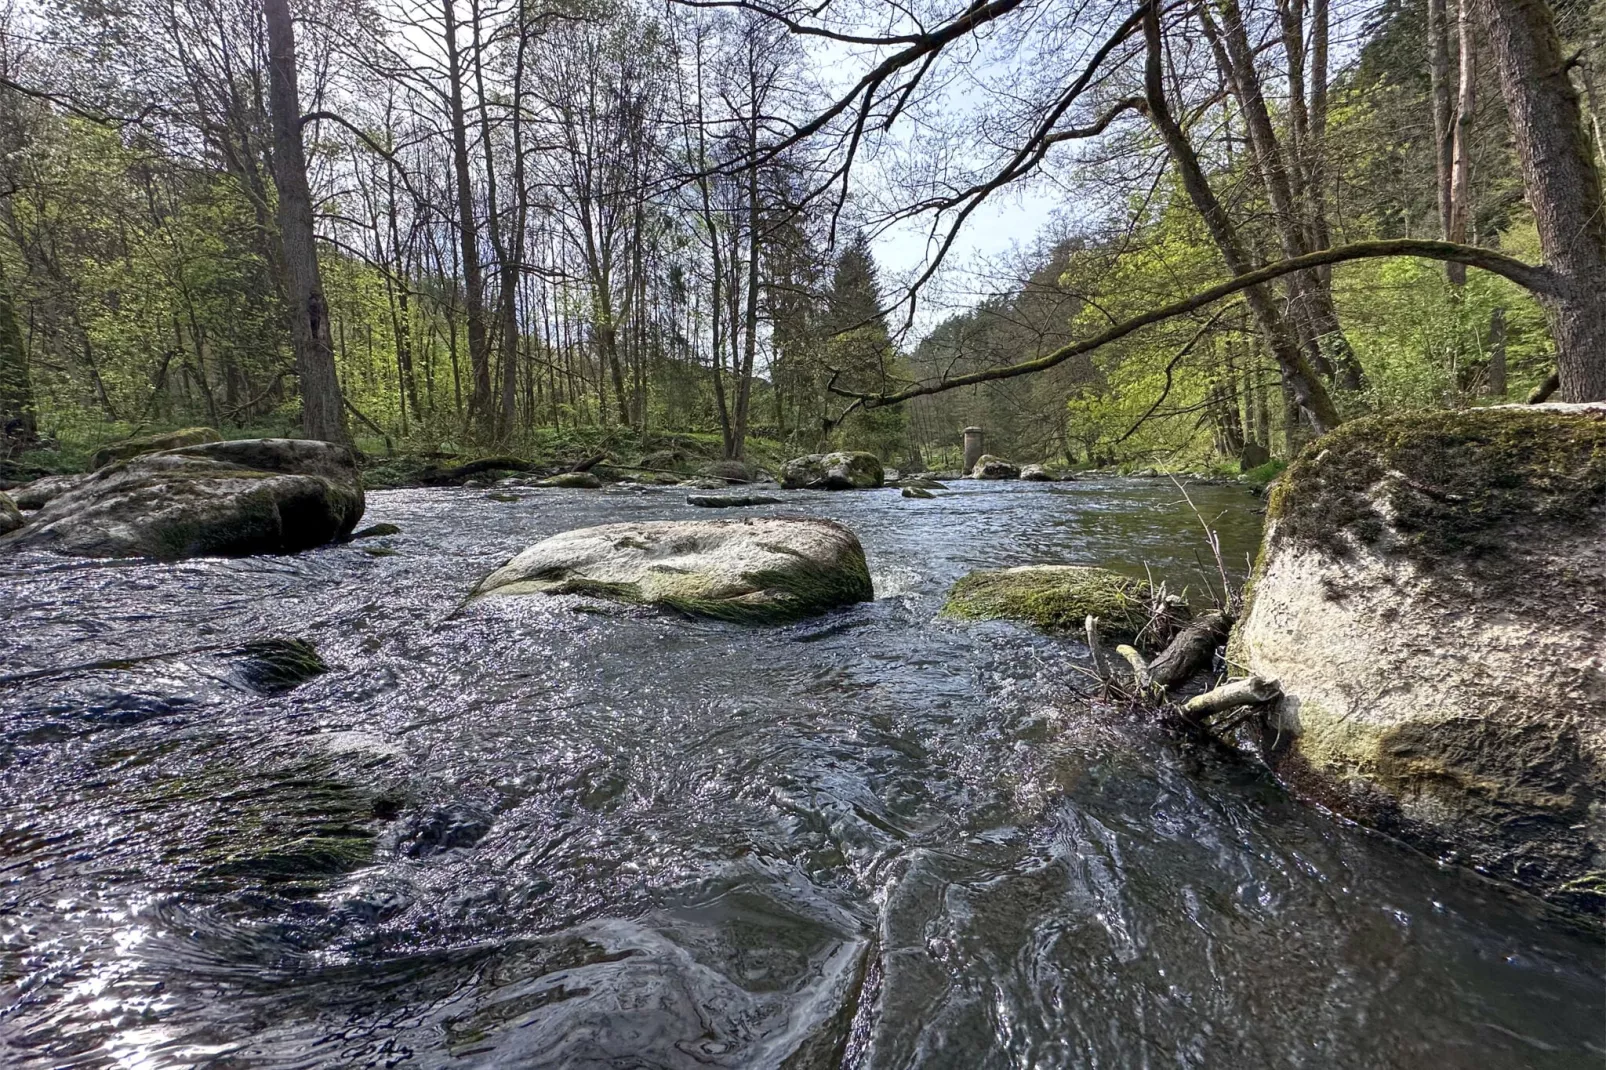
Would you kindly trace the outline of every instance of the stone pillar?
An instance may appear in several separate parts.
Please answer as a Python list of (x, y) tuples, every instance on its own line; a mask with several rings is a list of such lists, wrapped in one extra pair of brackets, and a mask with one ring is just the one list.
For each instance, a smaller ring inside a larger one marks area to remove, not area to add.
[(967, 427), (963, 433), (963, 475), (969, 475), (979, 459), (984, 453), (984, 433), (981, 427)]

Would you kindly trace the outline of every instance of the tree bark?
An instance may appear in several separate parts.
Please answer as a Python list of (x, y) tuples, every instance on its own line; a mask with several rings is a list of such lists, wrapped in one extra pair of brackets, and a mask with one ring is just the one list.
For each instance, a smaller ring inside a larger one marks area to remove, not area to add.
[(1553, 15), (1545, 0), (1478, 0), (1478, 8), (1499, 67), (1502, 93), (1509, 111), (1528, 199), (1532, 207), (1547, 266), (1561, 278), (1556, 293), (1545, 302), (1558, 352), (1559, 399), (1571, 402), (1606, 400), (1606, 214), (1603, 210), (1601, 183)]
[(273, 172), (278, 198), (277, 212), (287, 281), (297, 373), (302, 401), (302, 430), (310, 438), (345, 444), (350, 444), (343, 397), (336, 370), (328, 313), (318, 261), (311, 194), (307, 179), (297, 82), (295, 38), (288, 0), (263, 0), (269, 52), (270, 109), (274, 143)]
[(461, 51), (458, 46), (455, 0), (443, 0), (442, 7), (448, 77), (449, 116), (456, 195), (461, 266), (464, 284), (466, 330), (472, 382), (469, 404), (469, 421), (483, 434), (495, 430), (485, 311), (483, 272), (479, 252), (478, 229), (474, 211), (472, 178), (467, 136), (468, 121), (463, 95), (464, 72)]

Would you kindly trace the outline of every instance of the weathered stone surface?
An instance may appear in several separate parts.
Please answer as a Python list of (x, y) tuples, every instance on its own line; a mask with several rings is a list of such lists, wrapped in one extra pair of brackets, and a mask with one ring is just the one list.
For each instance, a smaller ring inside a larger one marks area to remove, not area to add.
[(0, 535), (8, 534), (16, 530), (24, 525), (25, 519), (13, 499), (3, 492), (0, 492)]
[(971, 477), (980, 480), (1011, 480), (1019, 478), (1021, 473), (1020, 467), (1005, 459), (991, 455), (983, 455), (971, 470)]
[(819, 489), (832, 490), (880, 488), (884, 482), (884, 471), (880, 460), (873, 454), (856, 451), (839, 451), (834, 453), (810, 455), (792, 459), (785, 464), (780, 475), (780, 482), (785, 489)]
[(745, 462), (738, 460), (722, 460), (703, 465), (698, 474), (707, 478), (723, 480), (727, 482), (748, 483), (756, 481), (757, 476), (753, 468)]
[(351, 451), (339, 446), (308, 440), (262, 439), (211, 443), (144, 455), (100, 469), (77, 487), (52, 499), (24, 528), (0, 540), (0, 548), (50, 550), (65, 554), (99, 557), (147, 557), (170, 560), (196, 556), (294, 552), (343, 538), (353, 530), (364, 509), (363, 491)]
[(1280, 678), (1285, 694), (1263, 737), (1268, 758), (1296, 788), (1378, 827), (1577, 908), (1606, 908), (1606, 405), (1518, 407), (1380, 417), (1347, 423), (1306, 450), (1275, 488), (1246, 617), (1232, 639), (1234, 661), (1252, 673)]
[(625, 523), (565, 532), (529, 547), (480, 583), (475, 594), (581, 594), (746, 623), (770, 623), (798, 619), (874, 597), (861, 545), (851, 530), (835, 522), (810, 518), (751, 518), (745, 519)]
[(905, 485), (901, 491), (901, 496), (905, 498), (916, 499), (935, 499), (937, 496), (929, 490), (921, 486), (909, 485)]
[(587, 489), (600, 489), (603, 485), (599, 476), (589, 472), (565, 472), (538, 481), (534, 485), (539, 487), (552, 488)]
[(93, 476), (84, 473), (70, 474), (46, 476), (15, 488), (9, 492), (15, 505), (23, 511), (33, 511), (41, 508), (56, 497), (72, 489)]
[(897, 485), (904, 487), (911, 487), (928, 490), (947, 490), (947, 485), (937, 479), (921, 475), (907, 476), (898, 481)]
[(1034, 565), (995, 570), (974, 571), (961, 579), (950, 591), (941, 616), (963, 619), (1003, 619), (1024, 621), (1048, 632), (1082, 633), (1087, 615), (1099, 617), (1106, 637), (1131, 640), (1148, 624), (1154, 593), (1148, 584), (1105, 568), (1069, 565)]
[(716, 494), (689, 494), (686, 499), (688, 505), (707, 508), (721, 508), (744, 507), (781, 504), (783, 499), (774, 495), (754, 494)]
[(1048, 471), (1044, 466), (1034, 464), (1025, 466), (1020, 470), (1019, 477), (1022, 481), (1045, 482), (1055, 481), (1056, 476)]
[(208, 427), (192, 427), (173, 431), (138, 437), (100, 447), (91, 457), (90, 466), (92, 470), (97, 470), (117, 461), (126, 460), (140, 455), (194, 445), (219, 442), (222, 438), (217, 431)]

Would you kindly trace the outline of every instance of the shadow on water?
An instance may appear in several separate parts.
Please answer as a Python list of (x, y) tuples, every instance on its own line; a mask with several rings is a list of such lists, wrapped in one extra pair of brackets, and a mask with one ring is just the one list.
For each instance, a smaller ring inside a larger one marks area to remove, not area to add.
[[(1200, 589), (1198, 522), (1169, 484), (1112, 482), (959, 487), (935, 501), (800, 492), (756, 512), (830, 515), (860, 532), (879, 600), (797, 626), (755, 630), (559, 599), (505, 599), (452, 611), (479, 576), (541, 536), (597, 522), (696, 515), (673, 490), (545, 491), (502, 503), (465, 489), (373, 493), (367, 519), (399, 524), (401, 535), (289, 557), (122, 566), (15, 557), (0, 565), (3, 673), (291, 635), (312, 639), (329, 670), (284, 693), (264, 693), (198, 656), (19, 682), (0, 691), (0, 1055), (7, 1066), (1025, 1067), (1040, 1066), (1583, 1067), (1606, 1058), (1600, 943), (1500, 890), (1286, 798), (1255, 766), (1183, 747), (1122, 712), (1090, 708), (1077, 694), (1082, 648), (1007, 625), (934, 622), (946, 586), (968, 569), (1040, 562), (1101, 562)], [(1193, 491), (1239, 573), (1259, 534), (1254, 499), (1231, 487)]]

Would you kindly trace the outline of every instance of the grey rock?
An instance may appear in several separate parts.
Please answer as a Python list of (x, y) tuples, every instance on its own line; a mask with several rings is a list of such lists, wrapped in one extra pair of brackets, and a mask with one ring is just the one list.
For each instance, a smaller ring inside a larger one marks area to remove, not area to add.
[(77, 487), (92, 476), (86, 473), (46, 476), (14, 489), (10, 493), (14, 502), (19, 509), (26, 511), (38, 510), (47, 504), (56, 497)]
[(569, 531), (531, 546), (480, 582), (475, 595), (579, 594), (745, 623), (762, 624), (795, 620), (874, 597), (862, 547), (851, 530), (832, 521), (810, 518), (747, 518), (743, 519), (626, 523)]
[(971, 472), (971, 477), (980, 480), (1012, 480), (1020, 477), (1021, 469), (1011, 461), (991, 455), (983, 455), (976, 463)]
[(905, 485), (901, 491), (901, 496), (905, 498), (914, 499), (934, 499), (938, 496), (921, 486)]
[(875, 488), (884, 485), (884, 470), (879, 459), (873, 454), (857, 451), (838, 451), (833, 453), (808, 455), (788, 460), (782, 470), (779, 480), (785, 489), (811, 489), (838, 490)]
[(24, 525), (25, 519), (13, 499), (3, 492), (0, 492), (0, 535), (8, 534), (15, 531)]
[(102, 468), (75, 488), (50, 500), (26, 527), (0, 539), (3, 549), (43, 549), (70, 555), (100, 557), (147, 557), (168, 560), (207, 555), (224, 556), (294, 552), (345, 538), (360, 520), (364, 506), (363, 491), (351, 451), (341, 446), (308, 440), (258, 439), (204, 444), (144, 455)]
[(208, 427), (193, 427), (138, 437), (100, 447), (91, 457), (90, 470), (97, 470), (117, 461), (126, 460), (140, 455), (193, 445), (218, 442), (222, 439), (217, 431)]
[(772, 495), (754, 494), (702, 494), (698, 495), (688, 495), (686, 499), (688, 505), (709, 508), (743, 507), (781, 504), (784, 499)]

